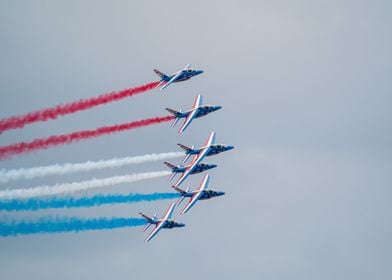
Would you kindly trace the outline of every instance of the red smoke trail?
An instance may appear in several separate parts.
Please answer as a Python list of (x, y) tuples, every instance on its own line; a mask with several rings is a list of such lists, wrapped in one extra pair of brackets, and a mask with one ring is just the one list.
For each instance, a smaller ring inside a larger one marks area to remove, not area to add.
[(104, 94), (94, 97), (87, 99), (82, 99), (78, 101), (56, 106), (51, 108), (48, 108), (18, 116), (15, 116), (8, 118), (0, 120), (0, 134), (5, 131), (12, 129), (22, 128), (26, 125), (32, 123), (42, 121), (46, 121), (52, 119), (56, 119), (57, 117), (92, 108), (96, 106), (103, 105), (111, 102), (116, 101), (132, 96), (139, 94), (152, 89), (156, 87), (160, 82), (153, 82), (148, 84), (115, 92)]
[(98, 128), (93, 130), (89, 130), (79, 131), (67, 134), (59, 135), (54, 135), (47, 138), (36, 139), (30, 142), (22, 142), (6, 146), (0, 147), (0, 159), (3, 159), (13, 155), (25, 153), (41, 149), (46, 149), (53, 146), (56, 146), (70, 143), (85, 139), (93, 138), (109, 134), (133, 129), (160, 123), (169, 121), (174, 118), (171, 116), (165, 116), (163, 117), (156, 117), (122, 124), (110, 126), (106, 126)]

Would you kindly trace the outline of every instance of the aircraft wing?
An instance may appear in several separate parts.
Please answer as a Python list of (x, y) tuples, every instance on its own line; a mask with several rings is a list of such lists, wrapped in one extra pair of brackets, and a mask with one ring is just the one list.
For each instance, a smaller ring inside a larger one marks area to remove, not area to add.
[(182, 211), (181, 214), (185, 214), (191, 207), (195, 205), (195, 204), (199, 199), (202, 195), (204, 193), (200, 192), (198, 192), (194, 194), (191, 198), (189, 202)]
[(174, 210), (175, 204), (176, 203), (171, 203), (164, 216), (161, 220), (156, 226), (150, 233), (146, 238), (145, 241), (147, 242), (153, 238), (163, 227), (166, 221), (166, 220), (170, 219)]
[(182, 73), (182, 71), (180, 71), (172, 77), (160, 90), (162, 90), (169, 86), (171, 83), (175, 82)]
[[(196, 155), (193, 160), (191, 164), (189, 166), (181, 176), (178, 180), (175, 185), (175, 187), (178, 187), (191, 173), (197, 165), (200, 161), (201, 163), (201, 159), (204, 158), (207, 152), (204, 152), (203, 154)], [(207, 150), (210, 148), (206, 149)], [(201, 157), (199, 156), (201, 155)]]
[(192, 110), (188, 115), (183, 124), (180, 128), (178, 133), (182, 133), (190, 124), (197, 114), (199, 110), (197, 109), (201, 106), (202, 102), (202, 96), (199, 94), (196, 98), (193, 105)]
[(210, 175), (205, 175), (207, 176), (204, 176), (203, 180), (200, 185), (198, 189), (191, 198), (187, 205), (185, 207), (182, 211), (181, 214), (184, 214), (189, 211), (191, 207), (193, 207), (203, 194), (203, 192), (208, 186), (210, 177), (208, 176)]
[(210, 177), (208, 174), (206, 175), (205, 175), (197, 191), (203, 191), (207, 189), (209, 183)]
[(189, 166), (182, 175), (179, 179), (175, 185), (175, 187), (178, 187), (190, 174), (194, 169), (203, 159), (208, 153), (210, 149), (210, 146), (215, 143), (215, 139), (216, 135), (214, 131), (212, 131), (207, 139), (205, 147), (201, 150), (199, 154), (195, 156), (193, 160)]
[(139, 213), (140, 215), (148, 221), (151, 221), (152, 219), (146, 215), (142, 213)]
[(176, 203), (171, 203), (164, 216), (162, 219), (162, 220), (166, 220), (170, 219), (174, 210), (175, 204)]
[(205, 146), (207, 147), (213, 145), (211, 144), (215, 144), (215, 141), (216, 135), (215, 131), (212, 131), (206, 141)]
[(153, 238), (162, 228), (164, 224), (164, 221), (160, 221), (162, 222), (159, 222), (156, 226), (150, 233), (147, 237), (146, 236), (145, 242), (147, 242)]
[(199, 94), (196, 98), (193, 105), (193, 109), (195, 109), (201, 106), (202, 102), (202, 96)]
[[(194, 158), (189, 168), (192, 171), (204, 158), (208, 153), (210, 149), (210, 146), (215, 143), (215, 139), (216, 135), (214, 131), (212, 131), (209, 136), (205, 144), (205, 147), (201, 149), (198, 155), (194, 157)], [(184, 175), (186, 172), (185, 170)]]
[(189, 173), (187, 169), (180, 177), (174, 186), (177, 187), (189, 176), (190, 172)]
[(194, 110), (188, 114), (188, 115), (183, 124), (180, 128), (178, 132), (181, 133), (188, 127), (193, 120), (196, 115), (197, 115), (198, 111), (198, 109), (196, 109)]

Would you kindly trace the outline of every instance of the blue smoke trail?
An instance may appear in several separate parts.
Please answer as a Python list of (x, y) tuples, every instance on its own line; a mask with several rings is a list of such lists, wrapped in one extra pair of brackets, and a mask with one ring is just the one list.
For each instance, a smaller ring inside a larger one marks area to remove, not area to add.
[(146, 223), (144, 219), (140, 218), (117, 218), (119, 217), (107, 218), (85, 219), (74, 217), (52, 217), (48, 216), (40, 219), (35, 222), (15, 221), (0, 223), (0, 236), (11, 236), (44, 233), (52, 233), (75, 232), (90, 230), (99, 230), (120, 228), (141, 226)]
[(11, 211), (18, 211), (29, 210), (34, 211), (42, 209), (55, 208), (68, 208), (91, 207), (105, 204), (124, 203), (133, 203), (145, 201), (153, 201), (158, 200), (171, 199), (179, 197), (179, 193), (159, 193), (145, 194), (131, 193), (126, 195), (122, 195), (118, 194), (114, 195), (104, 195), (100, 194), (90, 197), (74, 198), (70, 197), (62, 198), (38, 198), (22, 199), (0, 200), (0, 210)]

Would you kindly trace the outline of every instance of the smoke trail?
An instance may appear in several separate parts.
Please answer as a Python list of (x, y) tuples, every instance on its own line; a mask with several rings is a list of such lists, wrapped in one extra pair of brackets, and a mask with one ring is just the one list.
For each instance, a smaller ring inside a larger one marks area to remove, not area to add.
[(169, 175), (172, 172), (168, 171), (159, 171), (157, 172), (152, 172), (132, 174), (130, 175), (112, 177), (100, 179), (95, 179), (87, 181), (78, 182), (61, 184), (57, 184), (53, 186), (40, 186), (32, 188), (20, 189), (6, 190), (0, 191), (0, 199), (4, 200), (6, 199), (29, 198), (40, 196), (46, 196), (74, 192), (91, 189), (112, 186), (124, 183), (130, 183), (143, 180), (161, 177)]
[(40, 149), (46, 149), (50, 147), (55, 146), (66, 144), (82, 140), (87, 139), (98, 137), (100, 136), (133, 129), (160, 123), (168, 121), (172, 119), (172, 116), (165, 116), (163, 117), (157, 117), (116, 125), (110, 126), (106, 126), (91, 130), (79, 131), (68, 134), (58, 135), (51, 136), (47, 138), (36, 139), (31, 142), (22, 142), (6, 146), (0, 147), (0, 159), (3, 159), (12, 155), (14, 155), (29, 152)]
[(97, 106), (106, 104), (111, 102), (116, 101), (132, 96), (145, 92), (154, 88), (158, 85), (159, 82), (153, 82), (148, 84), (133, 88), (125, 89), (120, 91), (104, 94), (94, 97), (88, 99), (84, 99), (74, 102), (56, 106), (51, 108), (48, 108), (33, 112), (28, 113), (24, 115), (19, 116), (15, 116), (0, 120), (0, 134), (5, 131), (12, 129), (23, 128), (25, 125), (41, 121), (46, 121), (51, 119), (55, 119), (61, 116), (92, 108)]
[(6, 183), (13, 180), (24, 179), (30, 179), (54, 175), (61, 175), (79, 172), (83, 172), (108, 168), (115, 168), (135, 164), (139, 164), (149, 162), (154, 162), (168, 159), (177, 158), (183, 156), (183, 153), (179, 152), (168, 152), (170, 153), (150, 154), (141, 156), (117, 158), (107, 160), (93, 161), (89, 161), (82, 163), (69, 163), (46, 166), (8, 170), (0, 170), (0, 183)]
[(143, 225), (146, 223), (144, 219), (138, 218), (122, 218), (118, 217), (108, 218), (85, 219), (76, 217), (53, 217), (50, 216), (41, 218), (34, 222), (28, 221), (22, 221), (0, 222), (0, 236), (11, 236), (32, 234), (41, 233), (52, 233), (73, 232), (77, 232), (89, 230), (95, 230), (112, 229), (128, 227), (134, 227)]
[(104, 195), (100, 194), (90, 197), (74, 198), (70, 197), (64, 198), (50, 198), (46, 199), (34, 198), (26, 199), (22, 200), (18, 199), (6, 200), (0, 201), (0, 210), (11, 211), (23, 211), (28, 210), (33, 211), (52, 208), (70, 208), (89, 207), (98, 206), (106, 204), (125, 203), (134, 203), (146, 201), (154, 201), (158, 200), (171, 199), (179, 197), (179, 193), (157, 193), (147, 194), (131, 193), (126, 195), (117, 194), (113, 195)]

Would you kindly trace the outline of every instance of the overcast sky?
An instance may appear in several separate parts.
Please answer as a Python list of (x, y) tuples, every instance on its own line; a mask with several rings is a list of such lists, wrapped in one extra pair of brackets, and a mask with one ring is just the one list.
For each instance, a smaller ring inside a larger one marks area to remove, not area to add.
[[(119, 102), (5, 133), (0, 136), (0, 145), (52, 135), (167, 114), (163, 108), (189, 108), (197, 94), (203, 94), (204, 102), (223, 106), (222, 110), (194, 122), (181, 136), (168, 123), (19, 156), (0, 162), (0, 167), (5, 169), (109, 158), (177, 150), (177, 143), (201, 145), (211, 130), (217, 131), (217, 141), (236, 146), (235, 150), (205, 160), (219, 165), (211, 173), (211, 187), (225, 191), (225, 196), (199, 203), (188, 214), (175, 219), (186, 224), (185, 228), (163, 231), (148, 244), (144, 243), (145, 234), (139, 228), (59, 234), (47, 234), (0, 238), (0, 279), (54, 279), (240, 279), (392, 279), (392, 146), (392, 54), (392, 2), (379, 0), (257, 1), (82, 1), (4, 1), (0, 3), (0, 118), (143, 84), (158, 79), (151, 69), (156, 68), (169, 74), (190, 63), (205, 73), (189, 81), (173, 85), (164, 93), (154, 91)], [(0, 212), (0, 221), (12, 218), (33, 218), (48, 215), (92, 217), (136, 216), (139, 211), (162, 214), (170, 201), (97, 207), (91, 209), (59, 210), (14, 213)], [(75, 175), (1, 184), (0, 189), (28, 187), (166, 169), (162, 162)], [(103, 189), (102, 193), (153, 192), (172, 191), (166, 177), (153, 180)], [(203, 175), (190, 176), (185, 185), (195, 188)], [(98, 191), (89, 191), (77, 195), (94, 194)]]

